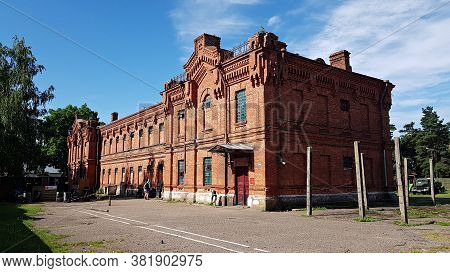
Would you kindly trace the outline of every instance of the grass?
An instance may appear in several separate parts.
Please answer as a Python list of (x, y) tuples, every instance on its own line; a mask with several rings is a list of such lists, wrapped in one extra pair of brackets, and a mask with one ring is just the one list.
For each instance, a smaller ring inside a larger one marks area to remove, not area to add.
[(368, 216), (366, 217), (361, 218), (361, 217), (355, 218), (352, 220), (359, 222), (372, 222), (381, 221), (381, 219)]
[[(445, 215), (450, 213), (450, 208), (447, 206), (436, 205), (438, 206), (426, 207), (421, 207), (413, 206), (409, 207), (407, 211), (408, 213), (408, 218), (412, 219), (427, 218), (432, 218), (438, 216), (442, 214)], [(400, 215), (400, 211), (398, 209), (396, 214)]]
[(436, 225), (445, 226), (450, 226), (450, 222), (448, 221), (439, 221), (435, 223)]
[[(414, 194), (410, 193), (409, 198), (410, 196), (410, 205), (415, 206), (428, 206), (432, 205), (431, 195), (423, 194)], [(450, 204), (450, 188), (446, 188), (446, 192), (438, 194), (436, 194), (436, 203), (439, 205), (443, 205)]]
[(401, 222), (403, 221), (397, 220), (393, 222), (396, 225), (406, 227), (410, 227), (426, 225), (434, 224), (436, 222), (434, 221), (429, 221), (421, 223), (413, 223), (415, 224), (408, 223), (408, 224)]
[(0, 203), (0, 252), (25, 253), (23, 252), (42, 253), (48, 253), (52, 252), (59, 253), (69, 252), (78, 247), (85, 247), (87, 252), (96, 252), (97, 249), (105, 247), (105, 241), (95, 241), (68, 243), (61, 242), (61, 240), (69, 236), (54, 234), (45, 229), (36, 228), (33, 221), (39, 221), (39, 216), (42, 212), (42, 205), (36, 204), (28, 204), (18, 205), (10, 203)]
[(29, 204), (19, 205), (7, 203), (0, 203), (0, 219), (2, 219), (0, 223), (0, 251), (7, 252), (67, 252), (69, 249), (58, 241), (67, 236), (53, 234), (44, 229), (39, 229), (34, 227), (33, 222), (39, 220), (38, 216), (42, 211), (42, 206), (37, 204)]

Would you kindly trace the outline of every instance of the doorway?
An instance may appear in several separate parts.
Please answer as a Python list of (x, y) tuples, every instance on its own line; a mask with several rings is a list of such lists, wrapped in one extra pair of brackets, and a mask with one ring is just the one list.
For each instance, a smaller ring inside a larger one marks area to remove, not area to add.
[(159, 163), (157, 167), (157, 178), (156, 193), (156, 197), (158, 198), (162, 198), (163, 184), (163, 171), (164, 167), (162, 163)]
[(249, 195), (249, 186), (248, 171), (248, 167), (236, 167), (235, 169), (236, 173), (235, 178), (236, 176), (236, 204), (239, 205), (243, 205), (243, 206), (247, 205), (247, 199)]

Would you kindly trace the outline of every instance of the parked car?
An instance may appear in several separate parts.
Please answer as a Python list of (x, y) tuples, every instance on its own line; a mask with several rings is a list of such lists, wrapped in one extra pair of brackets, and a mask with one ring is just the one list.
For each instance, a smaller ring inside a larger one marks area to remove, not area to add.
[[(431, 194), (430, 178), (420, 178), (416, 180), (416, 184), (411, 190), (413, 194), (419, 194), (417, 193), (427, 194)], [(435, 179), (434, 184), (434, 188), (435, 194), (442, 193), (446, 190), (445, 189), (441, 182), (440, 182)]]

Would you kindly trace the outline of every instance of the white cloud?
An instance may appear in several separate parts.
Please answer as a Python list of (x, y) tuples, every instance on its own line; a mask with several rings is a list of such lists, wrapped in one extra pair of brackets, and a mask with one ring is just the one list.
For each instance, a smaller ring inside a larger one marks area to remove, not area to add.
[(406, 99), (399, 101), (398, 101), (397, 105), (406, 107), (411, 106), (428, 105), (436, 102), (436, 100), (434, 99), (418, 98), (416, 99)]
[(254, 5), (260, 3), (260, 0), (219, 0), (215, 1), (199, 0), (180, 1), (178, 6), (170, 12), (170, 16), (175, 27), (178, 39), (185, 45), (192, 49), (192, 43), (194, 38), (203, 33), (207, 33), (219, 36), (226, 36), (231, 37), (242, 36), (246, 37), (248, 33), (248, 28), (255, 25), (251, 19), (239, 13), (237, 8), (246, 5)]
[[(443, 4), (441, 0), (421, 0), (413, 1), (393, 0), (389, 1), (375, 0), (367, 1), (346, 1), (333, 9), (327, 14), (323, 29), (316, 35), (306, 41), (297, 40), (294, 36), (288, 44), (289, 49), (311, 58), (321, 57), (327, 60), (330, 53), (343, 49), (351, 51), (351, 63), (354, 71), (383, 79), (388, 79), (396, 85), (393, 108), (391, 115), (393, 121), (400, 122), (407, 119), (411, 120), (422, 114), (417, 106), (425, 104), (439, 103), (440, 98), (438, 94), (428, 93), (424, 95), (421, 90), (450, 82), (450, 55), (447, 50), (450, 43), (449, 29), (450, 25), (450, 4), (422, 18), (399, 32), (391, 34)], [(449, 115), (442, 117), (449, 121)]]
[(268, 26), (274, 26), (280, 23), (281, 22), (281, 18), (278, 16), (273, 16), (271, 17), (270, 17), (267, 23)]

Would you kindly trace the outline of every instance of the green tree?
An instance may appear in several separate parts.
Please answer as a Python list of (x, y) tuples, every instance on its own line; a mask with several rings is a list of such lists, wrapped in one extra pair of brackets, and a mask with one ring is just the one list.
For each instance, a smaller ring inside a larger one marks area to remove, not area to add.
[(450, 138), (450, 123), (444, 124), (443, 120), (439, 118), (438, 114), (430, 106), (422, 109), (421, 128), (414, 128), (414, 124), (413, 122), (406, 124), (400, 132), (401, 134), (401, 147), (402, 155), (409, 158), (409, 168), (417, 173), (419, 177), (429, 177), (429, 158), (433, 157), (435, 164), (434, 168), (436, 173), (442, 176), (450, 176), (450, 166), (449, 162), (450, 154), (449, 148)]
[(68, 150), (67, 143), (68, 131), (70, 130), (76, 116), (88, 119), (97, 119), (98, 113), (91, 110), (85, 103), (80, 107), (69, 105), (64, 108), (50, 109), (48, 115), (45, 116), (44, 121), (44, 142), (43, 149), (46, 159), (47, 164), (59, 169), (64, 173), (66, 173)]
[(421, 129), (418, 133), (416, 139), (416, 160), (418, 168), (423, 176), (427, 176), (429, 165), (428, 158), (433, 157), (436, 164), (434, 170), (442, 176), (450, 176), (450, 166), (448, 163), (450, 152), (449, 153), (450, 133), (450, 127), (438, 116), (437, 112), (432, 109), (434, 108), (429, 106), (422, 109), (423, 115), (421, 119)]
[(53, 99), (54, 93), (53, 85), (42, 91), (37, 87), (33, 81), (35, 76), (42, 73), (45, 69), (42, 65), (38, 64), (36, 59), (33, 55), (30, 47), (26, 45), (24, 39), (19, 39), (14, 36), (12, 47), (7, 47), (0, 43), (0, 175), (19, 176), (23, 174), (24, 166), (31, 171), (42, 169), (45, 164), (41, 153), (42, 133), (42, 117), (46, 112), (45, 106), (47, 102)]
[(411, 123), (404, 125), (403, 129), (399, 131), (402, 135), (400, 137), (400, 148), (403, 156), (408, 158), (408, 168), (417, 172), (416, 168), (417, 164), (415, 159), (417, 155), (416, 150), (416, 143), (415, 143), (417, 135), (419, 131), (419, 129), (414, 128), (415, 124), (416, 123), (412, 122)]

